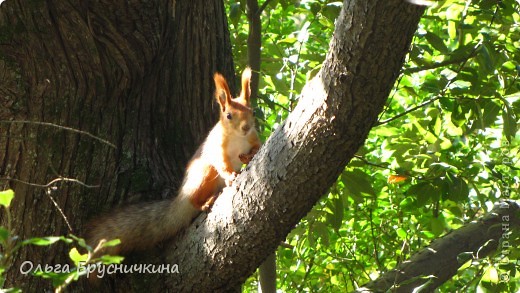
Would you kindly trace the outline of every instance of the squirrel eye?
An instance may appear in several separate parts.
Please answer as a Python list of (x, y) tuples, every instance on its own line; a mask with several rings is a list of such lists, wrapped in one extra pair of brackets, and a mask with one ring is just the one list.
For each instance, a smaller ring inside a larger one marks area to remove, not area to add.
[(230, 120), (232, 119), (232, 117), (231, 113), (227, 113), (226, 116), (227, 119)]

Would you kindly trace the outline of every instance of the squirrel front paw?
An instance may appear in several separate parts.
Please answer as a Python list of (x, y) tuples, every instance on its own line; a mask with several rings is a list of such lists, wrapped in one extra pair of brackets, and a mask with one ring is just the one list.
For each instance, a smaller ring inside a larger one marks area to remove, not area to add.
[(240, 161), (244, 164), (247, 164), (252, 160), (253, 156), (252, 154), (240, 154), (239, 157)]
[(239, 157), (240, 161), (244, 164), (248, 164), (253, 158), (255, 156), (259, 149), (258, 147), (255, 147), (251, 149), (249, 153), (244, 154), (240, 154)]

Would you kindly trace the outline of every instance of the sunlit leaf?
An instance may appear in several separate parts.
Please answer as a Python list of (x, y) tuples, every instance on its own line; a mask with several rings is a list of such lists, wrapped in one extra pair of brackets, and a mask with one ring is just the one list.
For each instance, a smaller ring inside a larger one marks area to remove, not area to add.
[(0, 205), (1, 205), (5, 207), (9, 207), (11, 202), (14, 197), (14, 191), (10, 189), (4, 191), (0, 191)]
[(85, 262), (88, 258), (88, 254), (80, 254), (76, 248), (74, 247), (69, 251), (69, 255), (70, 259), (74, 262), (76, 266), (81, 262)]
[(408, 234), (407, 233), (403, 228), (398, 228), (396, 231), (397, 234), (399, 238), (404, 239), (406, 239)]
[(23, 244), (28, 245), (26, 244), (30, 244), (40, 246), (45, 246), (50, 245), (62, 239), (62, 237), (55, 237), (51, 236), (49, 237), (33, 238), (23, 241)]

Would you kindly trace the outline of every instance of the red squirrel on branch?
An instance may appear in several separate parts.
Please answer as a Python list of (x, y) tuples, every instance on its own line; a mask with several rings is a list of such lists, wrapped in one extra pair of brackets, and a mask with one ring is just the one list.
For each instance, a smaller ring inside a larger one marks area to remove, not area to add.
[(87, 243), (95, 248), (101, 240), (120, 239), (121, 243), (117, 246), (104, 249), (102, 253), (117, 254), (123, 254), (131, 251), (147, 249), (156, 244), (175, 235), (178, 231), (187, 226), (200, 212), (209, 210), (219, 194), (225, 186), (230, 186), (243, 164), (248, 164), (260, 147), (260, 141), (256, 132), (253, 113), (250, 101), (250, 88), (251, 70), (247, 67), (242, 74), (240, 96), (232, 98), (226, 79), (220, 74), (215, 72), (214, 79), (216, 88), (215, 97), (220, 107), (220, 119), (210, 132), (205, 140), (188, 163), (181, 186), (175, 198), (156, 202), (128, 206), (93, 221), (87, 234)]

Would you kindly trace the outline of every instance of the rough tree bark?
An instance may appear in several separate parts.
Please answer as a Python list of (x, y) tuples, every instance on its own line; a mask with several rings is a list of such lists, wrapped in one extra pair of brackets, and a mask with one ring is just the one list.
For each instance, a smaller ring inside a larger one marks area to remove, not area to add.
[[(119, 205), (172, 196), (180, 182), (185, 164), (218, 116), (212, 97), (213, 86), (212, 75), (217, 69), (232, 80), (233, 66), (224, 8), (221, 0), (186, 1), (29, 1), (7, 0), (0, 5), (0, 176), (0, 189), (11, 188), (17, 193), (12, 206), (15, 232), (22, 240), (29, 237), (69, 234), (83, 235), (82, 229), (88, 220)], [(27, 246), (18, 251), (7, 277), (7, 286), (21, 286), (24, 291), (33, 292), (51, 288), (49, 281), (19, 274), (22, 261), (30, 260), (37, 264), (67, 264), (69, 247), (61, 244), (43, 248)], [(164, 282), (158, 279), (170, 276), (129, 274), (117, 277), (126, 278), (116, 286), (120, 291), (143, 286), (154, 292), (164, 291)], [(68, 230), (66, 221), (46, 195), (47, 189), (28, 184), (33, 183), (43, 185), (60, 176), (75, 179), (100, 188), (87, 188), (78, 184), (59, 181), (51, 194), (63, 211), (72, 229)], [(93, 138), (86, 133), (102, 138), (110, 144)], [(62, 127), (74, 128), (75, 132)]]

